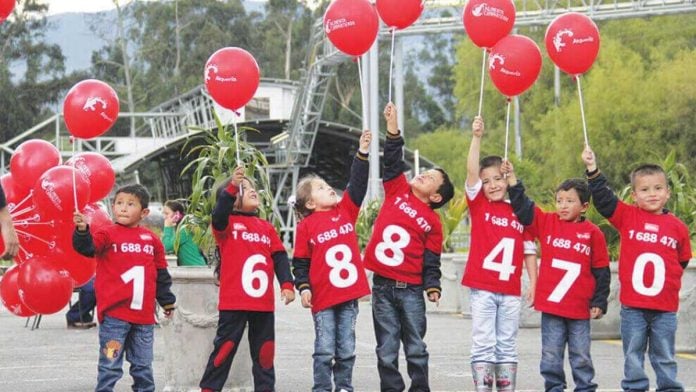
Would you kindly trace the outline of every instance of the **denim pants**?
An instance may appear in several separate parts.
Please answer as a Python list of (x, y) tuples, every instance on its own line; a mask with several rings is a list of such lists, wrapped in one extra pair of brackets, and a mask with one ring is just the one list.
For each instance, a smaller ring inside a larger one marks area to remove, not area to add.
[(521, 297), (508, 295), (477, 289), (470, 289), (470, 297), (472, 320), (472, 335), (471, 362), (510, 363), (517, 363), (518, 359), (516, 340), (519, 326), (519, 317), (521, 306)]
[(561, 392), (567, 387), (564, 370), (564, 355), (566, 343), (568, 347), (568, 355), (574, 382), (576, 387), (574, 391), (579, 392), (595, 391), (598, 385), (593, 382), (594, 370), (590, 353), (591, 340), (590, 331), (590, 319), (571, 319), (542, 312), (541, 324), (542, 344), (542, 355), (540, 365), (540, 371), (545, 381), (545, 391), (550, 392)]
[(625, 391), (647, 391), (649, 387), (649, 381), (644, 369), (644, 357), (647, 348), (649, 358), (657, 378), (657, 392), (675, 392), (684, 390), (682, 384), (677, 381), (677, 363), (675, 359), (675, 337), (677, 326), (677, 313), (634, 308), (622, 306), (621, 311), (621, 332), (624, 355), (624, 378), (620, 384)]
[(407, 366), (407, 370), (411, 380), (410, 392), (425, 392), (430, 391), (428, 377), (428, 364), (429, 356), (426, 345), (423, 339), (426, 333), (425, 304), (422, 285), (408, 285), (402, 288), (396, 286), (394, 281), (375, 275), (372, 296), (372, 307), (375, 332), (377, 344), (378, 370), (380, 378), (380, 389), (384, 392), (404, 391), (406, 386), (398, 368), (398, 361), (400, 342), (403, 343)]
[(92, 279), (79, 288), (78, 301), (72, 305), (66, 315), (66, 319), (68, 323), (81, 322), (93, 322), (93, 312), (96, 305), (96, 298), (94, 290), (94, 277)]
[(332, 392), (332, 372), (336, 391), (353, 392), (352, 379), (353, 368), (355, 361), (355, 327), (358, 311), (358, 305), (357, 300), (351, 300), (323, 310), (314, 314), (315, 338), (313, 360), (314, 385), (312, 391)]
[(105, 316), (99, 327), (99, 333), (100, 349), (98, 367), (98, 378), (96, 392), (113, 391), (115, 385), (123, 374), (123, 363), (124, 353), (127, 360), (130, 364), (129, 372), (133, 379), (132, 391), (147, 392), (155, 391), (155, 386), (152, 367), (154, 335), (154, 325), (148, 325), (134, 324), (111, 317)]

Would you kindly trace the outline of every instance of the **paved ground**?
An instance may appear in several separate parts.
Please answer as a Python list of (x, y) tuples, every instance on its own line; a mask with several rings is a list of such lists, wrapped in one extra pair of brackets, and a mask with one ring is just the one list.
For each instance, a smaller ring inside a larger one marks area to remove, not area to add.
[[(14, 317), (2, 308), (0, 312), (0, 391), (73, 392), (93, 390), (96, 377), (97, 347), (98, 339), (96, 330), (66, 330), (63, 313), (44, 317), (39, 329), (32, 331), (24, 326), (25, 320)], [(470, 321), (457, 314), (429, 313), (427, 340), (430, 353), (431, 384), (434, 391), (470, 391), (472, 387), (468, 360)], [(277, 355), (276, 366), (278, 391), (311, 391), (311, 359), (313, 332), (310, 314), (296, 302), (287, 307), (280, 306), (277, 315)], [(370, 303), (361, 301), (357, 337), (357, 359), (354, 372), (354, 384), (357, 391), (377, 391), (379, 387), (375, 358)], [(517, 388), (521, 391), (541, 391), (543, 383), (538, 371), (540, 337), (538, 329), (521, 329), (519, 337), (520, 365)], [(592, 350), (600, 391), (618, 391), (621, 377), (623, 360), (620, 342), (594, 341)], [(680, 355), (678, 359), (680, 378), (690, 391), (696, 391), (696, 355)], [(165, 348), (160, 334), (156, 339), (155, 377), (159, 388), (163, 385), (163, 358), (169, 348)], [(117, 386), (117, 391), (129, 391), (130, 378), (126, 375)]]

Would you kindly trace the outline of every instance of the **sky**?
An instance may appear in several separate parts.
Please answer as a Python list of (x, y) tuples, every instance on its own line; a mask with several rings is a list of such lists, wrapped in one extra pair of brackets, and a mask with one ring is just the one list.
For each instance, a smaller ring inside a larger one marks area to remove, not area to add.
[[(68, 12), (96, 12), (114, 8), (113, 0), (45, 0), (45, 2), (49, 4), (49, 14), (56, 14)], [(122, 5), (128, 1), (120, 0)]]

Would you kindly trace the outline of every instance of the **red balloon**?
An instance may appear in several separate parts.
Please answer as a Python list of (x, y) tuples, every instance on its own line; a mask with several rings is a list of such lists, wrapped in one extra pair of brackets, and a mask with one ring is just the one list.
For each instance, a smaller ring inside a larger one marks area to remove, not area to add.
[(598, 54), (600, 45), (600, 38), (598, 28), (590, 18), (580, 13), (571, 12), (556, 17), (548, 27), (545, 36), (545, 46), (551, 60), (563, 71), (572, 75), (578, 75), (587, 71), (593, 64)]
[[(72, 231), (70, 236), (60, 237), (59, 240), (58, 249), (51, 255), (49, 259), (53, 265), (60, 269), (63, 269), (67, 271), (73, 283), (74, 287), (79, 287), (85, 284), (95, 275), (96, 267), (96, 259), (92, 257), (86, 257), (76, 252), (72, 245)], [(94, 230), (89, 230), (94, 234)]]
[(29, 192), (29, 188), (24, 188), (18, 185), (13, 178), (11, 172), (1, 176), (0, 179), (0, 183), (4, 192), (9, 210), (12, 212), (13, 206), (20, 202), (27, 196)]
[(7, 310), (19, 317), (26, 317), (33, 316), (35, 313), (24, 304), (22, 302), (19, 295), (18, 280), (19, 269), (16, 265), (7, 270), (1, 278), (0, 283), (0, 299)]
[(98, 204), (92, 203), (93, 204), (88, 204), (84, 207), (83, 212), (84, 215), (92, 233), (97, 230), (105, 226), (109, 225), (113, 223), (108, 213), (103, 210)]
[(4, 22), (4, 21), (12, 12), (15, 6), (16, 0), (0, 0), (0, 23)]
[(57, 250), (57, 237), (60, 235), (66, 236), (72, 234), (64, 230), (59, 230), (64, 224), (55, 219), (48, 218), (37, 212), (36, 207), (30, 213), (14, 218), (13, 223), (18, 236), (21, 248), (16, 260), (20, 264), (36, 256), (51, 254)]
[(87, 152), (78, 154), (68, 160), (65, 165), (74, 167), (82, 178), (89, 183), (90, 191), (90, 197), (89, 202), (95, 202), (100, 200), (109, 195), (115, 183), (115, 174), (112, 166), (109, 160), (99, 153)]
[(47, 170), (60, 164), (62, 160), (58, 149), (53, 145), (47, 141), (36, 139), (31, 139), (19, 145), (12, 155), (10, 161), (10, 171), (13, 175), (16, 185), (26, 190), (33, 188), (37, 179)]
[(403, 29), (413, 24), (420, 16), (423, 10), (423, 0), (377, 0), (376, 3), (377, 12), (382, 20), (387, 26), (399, 29)]
[(28, 308), (37, 313), (42, 314), (52, 314), (57, 312), (64, 308), (71, 298), (73, 287), (73, 282), (70, 278), (69, 273), (55, 265), (47, 257), (37, 257), (27, 261), (18, 267), (19, 271), (17, 279), (20, 299)]
[(356, 56), (360, 56), (369, 50), (376, 39), (379, 27), (379, 18), (374, 6), (370, 4), (367, 0), (335, 0), (328, 7), (324, 15), (323, 20), (324, 30), (329, 39), (337, 49), (349, 55)]
[(97, 137), (106, 132), (116, 122), (119, 111), (119, 99), (114, 89), (104, 82), (93, 79), (89, 79), (76, 83), (68, 92), (63, 103), (64, 120), (69, 132), (75, 137), (87, 139)]
[(462, 17), (465, 30), (467, 34), (474, 44), (482, 48), (491, 48), (500, 40), (511, 32), (516, 18), (516, 10), (512, 0), (471, 0), (466, 5)]
[(541, 69), (542, 63), (541, 53), (539, 48), (535, 42), (529, 38), (521, 35), (509, 35), (500, 40), (491, 50), (489, 57), (489, 72), (493, 83), (500, 92), (509, 97), (517, 96), (532, 86), (538, 77)]
[(45, 216), (58, 219), (69, 220), (73, 213), (76, 209), (73, 192), (73, 173), (74, 173), (76, 193), (77, 195), (77, 209), (81, 209), (88, 203), (90, 196), (90, 189), (89, 184), (83, 177), (78, 174), (74, 168), (67, 166), (57, 166), (46, 171), (36, 183), (33, 190), (35, 203)]
[(212, 54), (206, 63), (204, 74), (205, 85), (212, 98), (220, 105), (231, 110), (238, 110), (249, 102), (253, 97), (258, 87), (260, 79), (260, 73), (258, 65), (254, 57), (246, 50), (236, 47), (225, 47)]

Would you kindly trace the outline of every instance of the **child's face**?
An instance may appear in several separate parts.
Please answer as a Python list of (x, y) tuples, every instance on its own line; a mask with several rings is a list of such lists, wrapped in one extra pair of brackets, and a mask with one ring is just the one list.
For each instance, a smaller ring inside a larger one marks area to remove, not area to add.
[(632, 196), (637, 206), (641, 209), (654, 214), (660, 214), (670, 197), (670, 191), (668, 187), (666, 178), (663, 173), (642, 175), (635, 177), (634, 184), (632, 192)]
[(326, 183), (323, 179), (314, 179), (311, 183), (311, 195), (310, 199), (307, 203), (307, 208), (316, 211), (322, 211), (329, 210), (336, 206), (338, 202), (338, 199), (336, 193), (331, 186)]
[(143, 209), (140, 201), (138, 197), (132, 194), (126, 193), (118, 193), (115, 198), (112, 206), (112, 210), (115, 221), (117, 223), (127, 227), (137, 227), (141, 220), (147, 216), (150, 210), (146, 209)]
[[(259, 207), (260, 203), (257, 191), (249, 180), (245, 178), (241, 182), (240, 186), (242, 194), (242, 197), (237, 199), (235, 203), (235, 207), (238, 211), (247, 212), (254, 212)], [(241, 208), (240, 205), (240, 199), (241, 201)]]
[(575, 222), (579, 220), (581, 216), (588, 208), (588, 203), (582, 203), (576, 190), (574, 188), (569, 190), (559, 190), (556, 194), (556, 212), (561, 220), (571, 222)]
[(413, 178), (410, 182), (411, 190), (417, 195), (421, 196), (421, 198), (431, 200), (431, 196), (436, 195), (444, 180), (442, 173), (437, 170), (432, 169), (420, 173), (419, 175)]
[(491, 166), (481, 170), (480, 175), (484, 196), (489, 200), (494, 202), (499, 201), (503, 201), (505, 198), (508, 186), (507, 181), (502, 174), (499, 166)]

